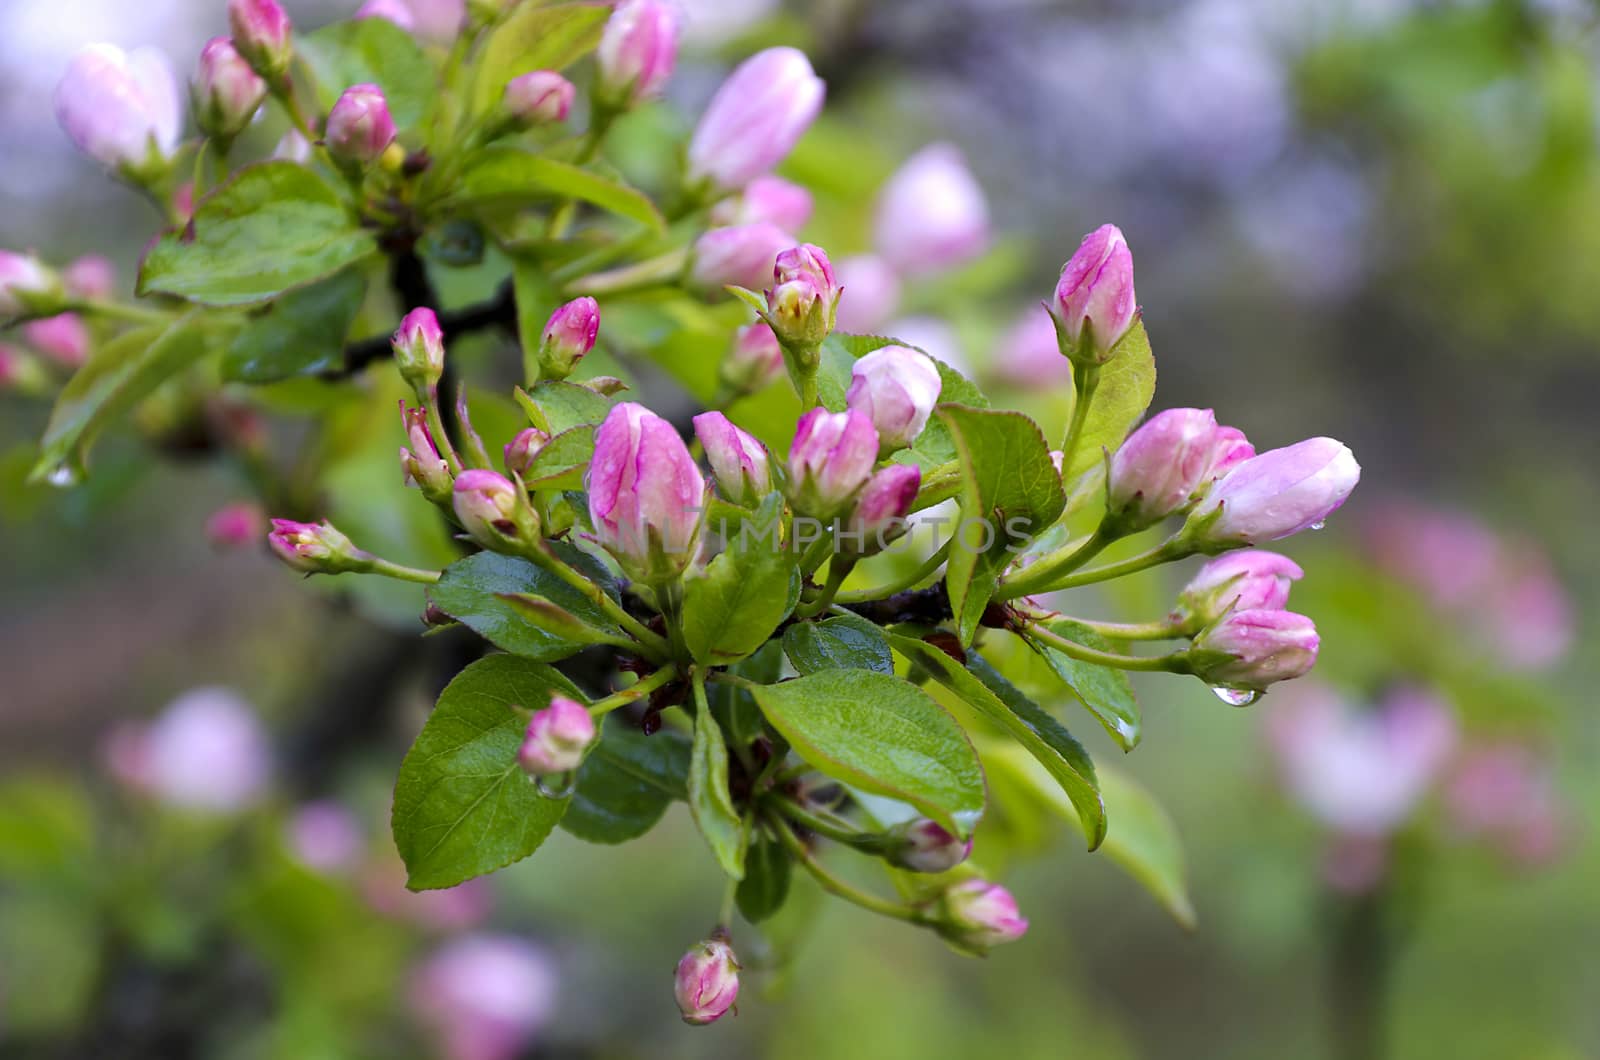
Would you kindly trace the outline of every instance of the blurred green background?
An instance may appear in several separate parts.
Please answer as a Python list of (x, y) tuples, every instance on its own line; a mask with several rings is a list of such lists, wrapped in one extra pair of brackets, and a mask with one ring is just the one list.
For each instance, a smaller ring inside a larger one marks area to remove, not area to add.
[[(1536, 744), (1552, 763), (1566, 823), (1559, 858), (1524, 867), (1448, 837), (1426, 807), (1401, 839), (1366, 1010), (1393, 1057), (1600, 1057), (1600, 858), (1586, 833), (1600, 795), (1594, 703), (1600, 381), (1598, 12), (1581, 0), (1409, 3), (1398, 0), (1232, 0), (1070, 4), (1023, 0), (822, 0), (784, 5), (698, 1), (669, 105), (611, 148), (620, 158), (647, 155), (657, 128), (685, 125), (735, 58), (769, 42), (804, 46), (830, 86), (829, 110), (785, 171), (817, 188), (819, 214), (805, 235), (839, 257), (870, 248), (873, 197), (900, 160), (931, 140), (958, 144), (987, 193), (997, 240), (989, 253), (959, 272), (909, 286), (900, 312), (926, 345), (988, 377), (1017, 316), (1039, 301), (1083, 232), (1109, 219), (1127, 233), (1161, 377), (1155, 406), (1211, 406), (1265, 449), (1317, 433), (1346, 440), (1364, 466), (1361, 489), (1323, 533), (1285, 547), (1309, 572), (1295, 601), (1325, 632), (1320, 676), (1360, 696), (1396, 675), (1440, 683), (1472, 726)], [(451, 932), (426, 918), (375, 911), (371, 890), (306, 869), (283, 841), (284, 822), (304, 800), (337, 798), (356, 812), (376, 860), (386, 848), (387, 786), (436, 689), (473, 649), (447, 636), (419, 643), (416, 623), (377, 624), (335, 587), (313, 594), (259, 550), (212, 551), (204, 520), (243, 492), (225, 471), (177, 453), (155, 462), (131, 435), (105, 439), (89, 484), (71, 494), (20, 486), (47, 408), (0, 394), (0, 1056), (438, 1056), (406, 991), (411, 970)], [(749, 977), (739, 1015), (705, 1031), (681, 1026), (669, 994), (672, 963), (712, 920), (720, 886), (681, 806), (648, 838), (620, 852), (557, 835), (536, 858), (495, 876), (483, 930), (536, 943), (559, 985), (527, 1057), (1300, 1057), (1362, 1055), (1340, 999), (1357, 901), (1323, 885), (1324, 834), (1278, 791), (1260, 726), (1278, 696), (1236, 711), (1189, 682), (1140, 681), (1146, 742), (1126, 759), (1082, 721), (1074, 731), (1158, 794), (1184, 836), (1199, 927), (1189, 933), (1062, 825), (1008, 876), (1033, 927), (1025, 939), (978, 962), (852, 908), (827, 903), (791, 963)], [(71, 151), (50, 117), (49, 93), (71, 50), (92, 39), (162, 46), (182, 70), (224, 20), (214, 0), (7, 0), (0, 26), (0, 247), (111, 255), (127, 279), (155, 218)], [(1531, 674), (1495, 665), (1495, 645), (1373, 571), (1363, 527), (1394, 498), (1463, 510), (1547, 555), (1574, 605), (1574, 644), (1556, 666)], [(187, 688), (238, 688), (274, 734), (278, 780), (267, 806), (233, 822), (196, 822), (133, 799), (107, 775), (101, 748), (115, 720), (151, 717)], [(1141, 619), (1166, 608), (1183, 572), (1148, 575), (1139, 598), (1091, 604)], [(304, 27), (347, 15), (347, 4), (288, 4)], [(391, 602), (394, 617), (421, 612), (414, 593)], [(1021, 406), (1047, 411), (1049, 397), (1012, 391)]]

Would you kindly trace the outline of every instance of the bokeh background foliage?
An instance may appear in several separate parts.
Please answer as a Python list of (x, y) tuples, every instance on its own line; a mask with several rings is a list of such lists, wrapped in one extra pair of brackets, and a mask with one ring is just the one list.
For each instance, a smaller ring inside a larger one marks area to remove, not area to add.
[[(1584, 2), (1367, 3), (1320, 0), (1065, 5), (1024, 0), (812, 4), (693, 4), (694, 42), (668, 102), (623, 121), (608, 149), (613, 164), (643, 188), (667, 181), (672, 144), (733, 59), (769, 42), (801, 45), (830, 85), (830, 108), (785, 167), (818, 191), (819, 213), (804, 234), (839, 257), (871, 247), (875, 193), (904, 157), (934, 138), (959, 144), (987, 192), (997, 237), (987, 254), (956, 272), (908, 286), (895, 333), (1003, 382), (1007, 328), (1048, 286), (1079, 232), (1113, 219), (1128, 233), (1162, 381), (1158, 405), (1217, 405), (1265, 446), (1324, 432), (1349, 442), (1365, 467), (1362, 490), (1327, 532), (1288, 549), (1310, 572), (1295, 601), (1324, 631), (1319, 676), (1359, 696), (1402, 676), (1438, 684), (1472, 727), (1533, 742), (1554, 764), (1570, 832), (1559, 858), (1533, 869), (1450, 840), (1425, 809), (1395, 843), (1380, 961), (1364, 965), (1358, 909), (1323, 883), (1324, 834), (1277, 790), (1260, 725), (1278, 696), (1235, 712), (1185, 683), (1136, 681), (1154, 735), (1125, 763), (1104, 734), (1077, 726), (1092, 751), (1156, 792), (1182, 832), (1198, 929), (1189, 933), (1082, 842), (1070, 822), (993, 819), (981, 834), (1034, 921), (1028, 939), (977, 963), (844, 907), (810, 920), (804, 880), (774, 932), (807, 936), (788, 961), (749, 953), (772, 995), (706, 1034), (682, 1028), (662, 985), (685, 940), (703, 931), (717, 883), (681, 806), (625, 856), (558, 832), (537, 860), (496, 876), (478, 909), (415, 911), (378, 867), (355, 882), (309, 869), (284, 831), (305, 799), (334, 797), (357, 811), (372, 866), (383, 865), (389, 781), (434, 694), (470, 648), (458, 640), (416, 640), (419, 595), (403, 586), (326, 584), (318, 601), (262, 555), (205, 548), (204, 518), (240, 492), (236, 480), (171, 437), (160, 462), (127, 430), (105, 437), (86, 485), (68, 494), (23, 484), (47, 410), (0, 395), (0, 726), (0, 1053), (19, 1055), (432, 1056), (410, 1019), (412, 968), (465, 923), (533, 939), (559, 976), (559, 990), (529, 1056), (1315, 1056), (1359, 1047), (1363, 1014), (1396, 1057), (1580, 1057), (1600, 1054), (1600, 860), (1582, 833), (1596, 801), (1593, 527), (1600, 521), (1593, 400), (1600, 383), (1592, 267), (1600, 239), (1595, 10)], [(153, 219), (71, 153), (49, 117), (49, 91), (70, 50), (89, 39), (158, 44), (180, 62), (221, 26), (210, 0), (167, 0), (132, 11), (102, 0), (18, 1), (0, 10), (0, 246), (115, 251), (128, 277)], [(1367, 524), (1395, 497), (1472, 510), (1494, 528), (1547, 550), (1577, 609), (1577, 640), (1562, 666), (1533, 675), (1499, 666), (1490, 643), (1375, 567)], [(133, 800), (107, 776), (100, 749), (114, 720), (147, 716), (200, 683), (243, 688), (274, 734), (279, 772), (270, 804), (240, 821), (200, 822)], [(407, 502), (393, 470), (393, 393), (355, 402), (303, 381), (275, 386), (273, 403), (339, 423), (333, 519), (359, 541), (423, 565), (450, 555), (423, 506)], [(714, 379), (670, 372), (697, 328), (645, 302), (607, 316), (625, 348), (651, 354), (623, 366), (658, 404), (710, 392)], [(1113, 606), (1152, 616), (1167, 607), (1180, 574), (1149, 576)], [(504, 263), (439, 272), (447, 301), (470, 302)], [(459, 349), (476, 378), (519, 372), (488, 339)], [(1058, 422), (1061, 395), (1021, 385), (1016, 404)], [(341, 4), (288, 5), (306, 28), (349, 14)], [(517, 413), (485, 397), (478, 427), (499, 436)], [(1342, 996), (1353, 962), (1372, 971), (1365, 1001)], [(774, 397), (775, 436), (794, 413)]]

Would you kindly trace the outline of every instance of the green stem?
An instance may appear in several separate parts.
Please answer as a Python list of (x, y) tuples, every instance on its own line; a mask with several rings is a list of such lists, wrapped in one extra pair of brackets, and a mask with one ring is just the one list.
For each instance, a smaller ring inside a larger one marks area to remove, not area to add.
[[(1026, 595), (1048, 584), (1057, 577), (1075, 570), (1091, 559), (1111, 543), (1113, 538), (1103, 533), (1104, 523), (1087, 537), (1075, 542), (1070, 542), (1036, 561), (1006, 579), (1000, 590), (1005, 593), (1015, 590), (1015, 595)], [(1015, 598), (1011, 594), (1001, 598)]]
[(94, 315), (143, 323), (167, 323), (171, 321), (172, 315), (162, 310), (144, 308), (144, 307), (97, 300), (75, 300), (66, 307), (67, 311), (73, 311)]
[(876, 837), (865, 834), (851, 827), (845, 822), (825, 817), (810, 810), (795, 800), (783, 795), (769, 800), (770, 804), (791, 820), (813, 832), (840, 843), (856, 848), (872, 845)]
[(437, 386), (431, 386), (425, 395), (418, 394), (424, 405), (427, 422), (435, 443), (453, 475), (459, 475), (464, 470), (464, 466), (445, 427), (440, 410)]
[(1183, 629), (1166, 620), (1161, 620), (1144, 623), (1123, 623), (1101, 622), (1068, 616), (1064, 616), (1070, 621), (1086, 627), (1107, 638), (1132, 641), (1175, 639), (1186, 635)]
[(1074, 383), (1076, 398), (1068, 429), (1062, 448), (1062, 466), (1064, 475), (1070, 471), (1100, 379), (1101, 369), (1099, 365), (1081, 365), (1074, 365)]
[(920, 586), (922, 582), (932, 577), (946, 560), (954, 541), (953, 537), (949, 539), (913, 572), (886, 585), (837, 595), (835, 599), (838, 604), (856, 604), (877, 601)]
[(807, 411), (819, 405), (818, 388), (815, 370), (801, 375), (799, 381), (799, 393), (802, 409)]
[(1073, 574), (1047, 585), (1035, 585), (1033, 579), (1013, 581), (1002, 584), (995, 598), (1003, 601), (1039, 591), (1055, 591), (1115, 579), (1191, 555), (1194, 550), (1179, 538), (1175, 537), (1150, 550), (1124, 560)]
[(614, 710), (646, 697), (678, 676), (677, 667), (673, 664), (667, 664), (628, 688), (619, 691), (592, 704), (588, 708), (592, 716), (598, 718)]
[(800, 618), (809, 618), (829, 609), (840, 587), (846, 579), (855, 565), (855, 559), (835, 554), (830, 565), (829, 576), (820, 593), (814, 600), (797, 608), (796, 613)]
[(279, 100), (291, 122), (299, 133), (310, 143), (315, 143), (317, 136), (306, 117), (293, 90), (292, 84), (285, 78), (282, 83), (273, 89), (272, 94)]
[(916, 924), (928, 923), (926, 916), (917, 908), (883, 899), (855, 887), (823, 867), (799, 839), (781, 817), (768, 817), (767, 819), (780, 840), (795, 860), (803, 866), (827, 892), (870, 911), (888, 917)]
[(595, 273), (580, 277), (567, 283), (562, 291), (563, 295), (619, 295), (671, 284), (677, 280), (688, 258), (688, 248), (680, 248), (654, 258), (605, 272)]
[(542, 567), (576, 589), (639, 642), (640, 646), (659, 659), (667, 657), (671, 652), (667, 641), (647, 628), (597, 585), (543, 547), (535, 547), (529, 557)]
[(443, 574), (439, 571), (414, 568), (395, 563), (378, 557), (371, 557), (371, 565), (366, 572), (399, 580), (422, 584), (433, 584), (438, 582)]
[(1082, 661), (1129, 671), (1189, 673), (1187, 657), (1182, 651), (1158, 657), (1138, 657), (1103, 651), (1086, 646), (1062, 637), (1036, 624), (1026, 628), (1025, 634), (1075, 659)]

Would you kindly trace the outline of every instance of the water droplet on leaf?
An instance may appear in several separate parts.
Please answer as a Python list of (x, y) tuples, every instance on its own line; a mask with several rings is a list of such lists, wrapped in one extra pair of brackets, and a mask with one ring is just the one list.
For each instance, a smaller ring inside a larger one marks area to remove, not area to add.
[(534, 778), (538, 791), (545, 797), (557, 800), (565, 799), (571, 796), (577, 787), (577, 780), (575, 771), (558, 774)]

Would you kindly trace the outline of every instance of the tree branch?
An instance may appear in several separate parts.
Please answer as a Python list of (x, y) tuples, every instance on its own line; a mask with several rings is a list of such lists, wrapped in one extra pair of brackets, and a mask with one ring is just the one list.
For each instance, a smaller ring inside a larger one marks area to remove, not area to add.
[[(514, 335), (518, 329), (514, 293), (511, 284), (507, 279), (490, 299), (439, 314), (439, 323), (447, 342), (459, 336), (498, 327)], [(390, 335), (378, 335), (346, 346), (343, 366), (322, 373), (323, 379), (343, 379), (357, 374), (374, 362), (388, 358), (392, 353)], [(412, 274), (408, 258), (420, 262), (414, 254), (397, 255), (391, 271), (391, 280), (402, 302), (409, 310), (423, 305), (436, 306), (437, 297), (424, 273), (420, 281)]]

